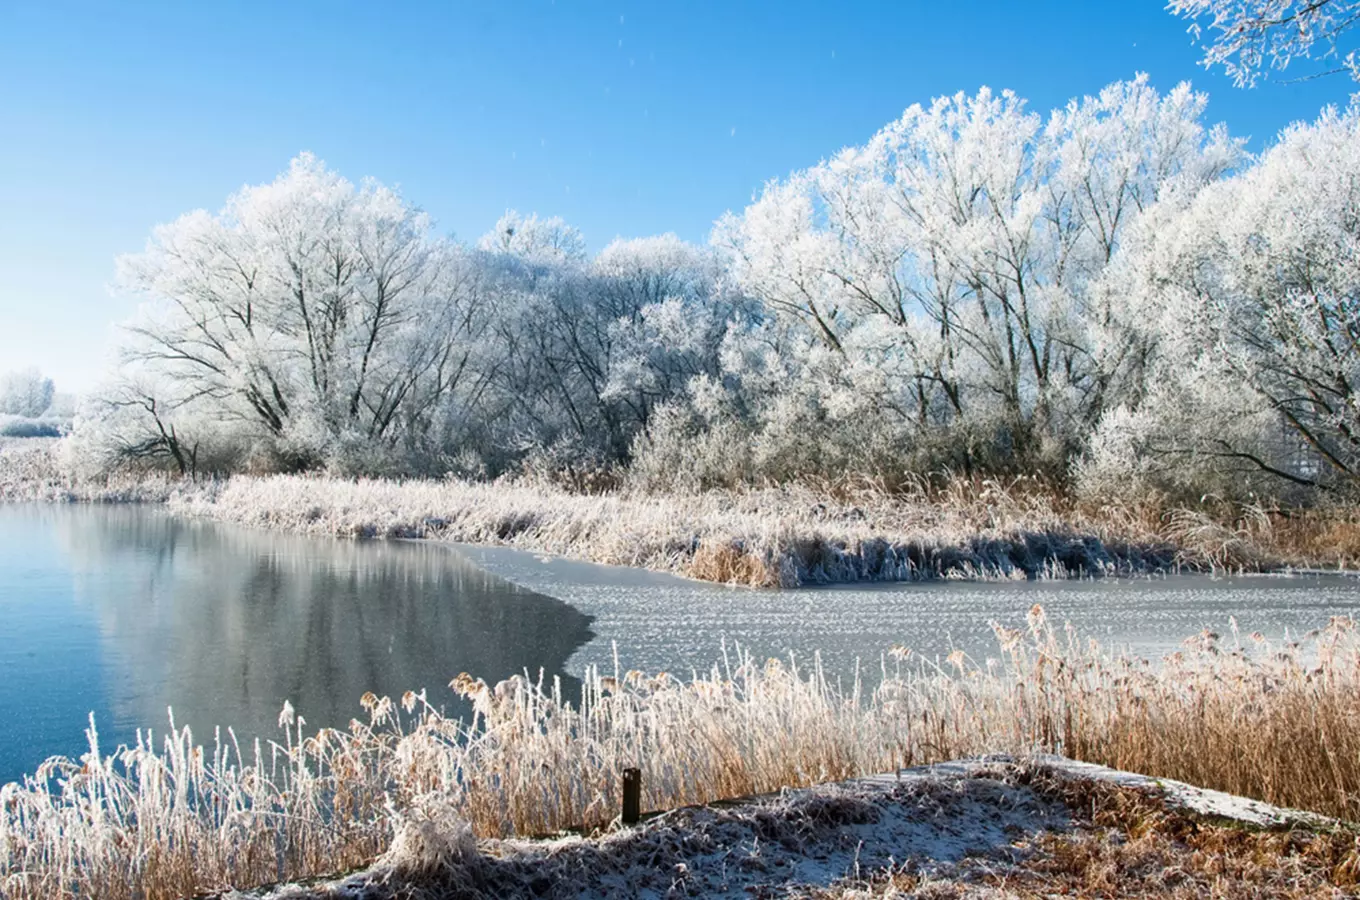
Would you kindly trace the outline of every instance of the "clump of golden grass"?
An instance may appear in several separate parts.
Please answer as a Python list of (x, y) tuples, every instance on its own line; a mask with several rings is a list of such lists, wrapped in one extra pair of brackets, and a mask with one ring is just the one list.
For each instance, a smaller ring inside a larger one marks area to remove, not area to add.
[(780, 572), (769, 555), (752, 552), (734, 542), (728, 543), (710, 541), (699, 545), (683, 571), (687, 576), (703, 581), (759, 587), (779, 587), (781, 583)]
[(1023, 629), (996, 627), (1003, 655), (978, 665), (958, 652), (941, 664), (916, 662), (908, 649), (896, 648), (881, 664), (876, 687), (859, 678), (843, 691), (819, 669), (738, 656), (687, 684), (665, 675), (588, 673), (579, 707), (566, 703), (558, 687), (515, 677), (492, 687), (463, 674), (451, 686), (475, 703), (471, 722), (446, 718), (422, 695), (362, 698), (368, 721), (310, 735), (285, 707), (282, 743), (240, 749), (229, 732), (205, 752), (186, 729), (103, 756), (92, 731), (90, 752), (79, 760), (52, 760), (26, 782), (0, 787), (0, 895), (13, 900), (56, 897), (176, 897), (226, 885), (256, 884), (343, 870), (373, 859), (399, 833), (428, 845), (459, 821), (481, 836), (545, 834), (570, 826), (602, 827), (615, 815), (623, 767), (642, 768), (645, 808), (656, 810), (992, 752), (1052, 752), (1354, 820), (1360, 813), (1360, 634), (1351, 620), (1337, 619), (1298, 642), (1273, 645), (1256, 635), (1228, 640), (1202, 633), (1161, 665), (1108, 653), (1068, 632), (1059, 638), (1036, 606)]
[(1270, 527), (1267, 539), (1286, 560), (1297, 565), (1334, 565), (1340, 568), (1354, 568), (1360, 565), (1360, 509), (1352, 507), (1323, 507), (1312, 510), (1288, 510), (1272, 509), (1267, 511)]
[(1175, 510), (1166, 515), (1166, 533), (1178, 547), (1180, 556), (1188, 561), (1205, 560), (1213, 569), (1258, 571), (1269, 567), (1274, 561), (1262, 547), (1268, 542), (1260, 539), (1269, 532), (1270, 524), (1263, 511), (1253, 507), (1237, 523), (1227, 524), (1203, 512), (1185, 509)]

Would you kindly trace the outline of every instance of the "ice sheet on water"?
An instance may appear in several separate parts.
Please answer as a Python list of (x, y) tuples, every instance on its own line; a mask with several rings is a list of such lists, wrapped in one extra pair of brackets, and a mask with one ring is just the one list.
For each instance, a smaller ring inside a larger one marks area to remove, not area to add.
[(615, 643), (622, 667), (685, 675), (695, 668), (706, 670), (721, 657), (722, 642), (747, 648), (759, 659), (775, 656), (808, 662), (819, 652), (828, 671), (849, 678), (857, 662), (875, 672), (888, 649), (899, 643), (930, 659), (960, 647), (979, 664), (1000, 654), (988, 622), (1020, 626), (1032, 604), (1042, 603), (1055, 627), (1070, 621), (1080, 636), (1154, 658), (1180, 647), (1182, 640), (1207, 628), (1226, 634), (1233, 616), (1244, 633), (1259, 630), (1272, 639), (1322, 626), (1333, 615), (1360, 616), (1360, 580), (1342, 576), (1243, 577), (1173, 576), (1152, 579), (1063, 582), (957, 582), (857, 585), (777, 591), (727, 587), (639, 569), (599, 565), (499, 547), (459, 545), (455, 551), (496, 575), (566, 602), (593, 617), (594, 638), (569, 660), (568, 669), (577, 674), (590, 664), (612, 671)]

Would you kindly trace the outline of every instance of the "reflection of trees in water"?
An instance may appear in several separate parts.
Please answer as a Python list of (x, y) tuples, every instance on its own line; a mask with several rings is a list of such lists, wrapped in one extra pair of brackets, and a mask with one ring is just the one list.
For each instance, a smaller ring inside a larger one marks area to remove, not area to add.
[(105, 689), (119, 722), (120, 740), (136, 726), (164, 727), (166, 706), (174, 707), (178, 724), (191, 724), (200, 738), (210, 737), (204, 728), (232, 725), (241, 734), (275, 735), (278, 711), (287, 698), (312, 726), (342, 727), (361, 713), (357, 699), (366, 691), (396, 695), (408, 689), (428, 688), (431, 702), (456, 711), (459, 703), (445, 684), (463, 670), (493, 682), (524, 670), (561, 676), (570, 695), (580, 687), (562, 671), (569, 656), (590, 638), (589, 618), (566, 604), (508, 583), (477, 568), (446, 547), (401, 542), (321, 540), (176, 519), (157, 511), (132, 508), (84, 508), (60, 517), (57, 527), (72, 560), (79, 598), (97, 613), (109, 667)]

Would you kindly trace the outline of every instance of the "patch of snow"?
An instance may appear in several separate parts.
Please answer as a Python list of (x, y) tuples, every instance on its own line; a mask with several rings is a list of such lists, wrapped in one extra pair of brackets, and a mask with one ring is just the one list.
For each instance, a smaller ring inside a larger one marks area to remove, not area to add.
[(1159, 792), (1173, 805), (1205, 817), (1227, 819), (1262, 828), (1269, 828), (1297, 824), (1312, 828), (1326, 828), (1336, 826), (1336, 821), (1314, 813), (1279, 807), (1241, 796), (1203, 788), (1174, 780), (1157, 778), (1050, 755), (1037, 755), (1034, 761), (1077, 778), (1108, 781), (1122, 786)]

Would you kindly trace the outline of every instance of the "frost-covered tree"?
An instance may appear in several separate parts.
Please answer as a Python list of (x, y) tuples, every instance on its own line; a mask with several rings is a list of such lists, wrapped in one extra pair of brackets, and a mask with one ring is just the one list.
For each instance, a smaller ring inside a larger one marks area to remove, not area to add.
[(1208, 20), (1208, 27), (1215, 35), (1204, 47), (1203, 64), (1207, 67), (1222, 65), (1238, 87), (1255, 86), (1270, 68), (1281, 72), (1298, 58), (1326, 60), (1334, 64), (1312, 75), (1346, 72), (1360, 82), (1360, 57), (1343, 36), (1360, 21), (1360, 3), (1353, 0), (1170, 0), (1166, 9), (1191, 21), (1190, 31), (1198, 40), (1203, 37), (1203, 20)]
[[(124, 370), (84, 412), (80, 445), (99, 461), (170, 460), (186, 473), (204, 465), (325, 466), (350, 471), (498, 471), (534, 454), (605, 466), (625, 460), (656, 405), (681, 392), (691, 376), (718, 371), (717, 352), (732, 304), (720, 288), (721, 272), (712, 252), (670, 236), (615, 243), (591, 260), (580, 232), (559, 219), (507, 212), (473, 250), (434, 236), (428, 216), (373, 181), (356, 186), (304, 153), (275, 182), (238, 191), (220, 213), (195, 212), (157, 229), (144, 252), (120, 259), (118, 284), (147, 300), (124, 349)], [(194, 459), (182, 451), (195, 446), (210, 451)]]
[(490, 255), (485, 264), (499, 272), (500, 313), (495, 328), (504, 356), (497, 378), (505, 410), (501, 424), (508, 441), (520, 451), (548, 450), (553, 457), (568, 456), (604, 464), (627, 459), (634, 436), (647, 425), (655, 405), (681, 392), (690, 376), (717, 370), (717, 352), (733, 303), (719, 288), (719, 269), (711, 252), (681, 241), (673, 235), (614, 242), (592, 260), (579, 253), (560, 250), (577, 246), (572, 230), (558, 220), (510, 215), (478, 243)]
[(539, 264), (583, 262), (587, 255), (584, 237), (578, 229), (569, 225), (559, 217), (540, 218), (537, 214), (524, 215), (509, 209), (478, 242), (478, 248), (484, 251), (510, 254)]
[(484, 321), (478, 278), (464, 251), (433, 235), (430, 219), (391, 190), (371, 181), (357, 187), (304, 153), (273, 183), (241, 189), (218, 214), (198, 211), (156, 229), (144, 252), (119, 259), (118, 285), (148, 301), (130, 330), (136, 339), (125, 349), (142, 377), (176, 381), (186, 386), (177, 404), (190, 404), (260, 436), (298, 463), (323, 462), (355, 445), (410, 450), (438, 428), (463, 389), (478, 377), (472, 362)]
[[(77, 410), (75, 428), (65, 447), (68, 457), (78, 469), (99, 472), (130, 466), (171, 470), (182, 476), (196, 476), (200, 467), (200, 452), (207, 437), (217, 437), (211, 416), (195, 415), (195, 408), (178, 389), (184, 387), (171, 380), (134, 372), (124, 372), (117, 375), (88, 396)], [(221, 457), (226, 448), (220, 441), (211, 441), (218, 456), (205, 468), (227, 467), (239, 460)]]
[(0, 376), (0, 414), (28, 417), (39, 417), (52, 405), (55, 388), (52, 380), (43, 376), (38, 368), (30, 368), (25, 370), (10, 372)]
[(827, 424), (841, 427), (852, 418), (874, 418), (903, 457), (953, 431), (956, 451), (943, 461), (966, 468), (997, 459), (1029, 465), (1045, 460), (1059, 468), (1106, 406), (1137, 351), (1110, 321), (1110, 299), (1091, 290), (1133, 221), (1168, 192), (1193, 192), (1240, 159), (1240, 145), (1202, 123), (1206, 99), (1183, 84), (1162, 96), (1141, 76), (1072, 103), (1043, 120), (1010, 92), (942, 97), (928, 107), (914, 106), (863, 146), (850, 148), (822, 164), (772, 183), (742, 215), (725, 218), (716, 233), (740, 288), (760, 300), (771, 315), (798, 325), (818, 345), (807, 373), (834, 373), (820, 401)]
[(724, 285), (719, 264), (711, 251), (683, 242), (672, 234), (657, 237), (614, 241), (595, 258), (591, 273), (593, 293), (611, 321), (601, 346), (608, 348), (607, 378), (601, 397), (618, 408), (625, 425), (623, 439), (647, 425), (656, 405), (680, 394), (692, 378), (719, 372), (719, 349), (729, 321), (747, 308), (747, 302)]
[(1189, 493), (1253, 491), (1278, 482), (1308, 493), (1360, 485), (1359, 229), (1360, 129), (1356, 108), (1290, 130), (1250, 168), (1240, 143), (1204, 123), (1206, 99), (1184, 84), (1160, 94), (1140, 75), (1040, 117), (1012, 93), (959, 94), (911, 108), (865, 143), (768, 185), (743, 213), (724, 217), (707, 248), (666, 236), (616, 241), (592, 258), (580, 232), (559, 219), (508, 212), (472, 249), (435, 236), (427, 216), (378, 183), (352, 184), (305, 154), (273, 183), (240, 190), (219, 213), (195, 212), (157, 230), (145, 251), (120, 261), (120, 285), (146, 298), (117, 377), (82, 407), (70, 448), (97, 466), (150, 463), (187, 474), (257, 466), (326, 466), (352, 472), (545, 471), (591, 483), (628, 465), (636, 485), (705, 487), (813, 477), (876, 476), (886, 484), (946, 468), (967, 473), (1022, 471), (1067, 478), (1075, 461), (1080, 485), (1101, 495), (1150, 486)]
[(1267, 476), (1276, 486), (1360, 488), (1360, 108), (1342, 113), (1328, 109), (1315, 123), (1290, 126), (1253, 167), (1179, 202), (1166, 204), (1142, 224), (1120, 265), (1110, 271), (1111, 290), (1127, 300), (1123, 313), (1131, 328), (1144, 328), (1156, 348), (1151, 372), (1152, 392), (1135, 417), (1123, 412), (1102, 424), (1098, 445), (1116, 468), (1124, 460), (1194, 480), (1205, 468), (1233, 474), (1242, 490), (1258, 484), (1241, 476)]

